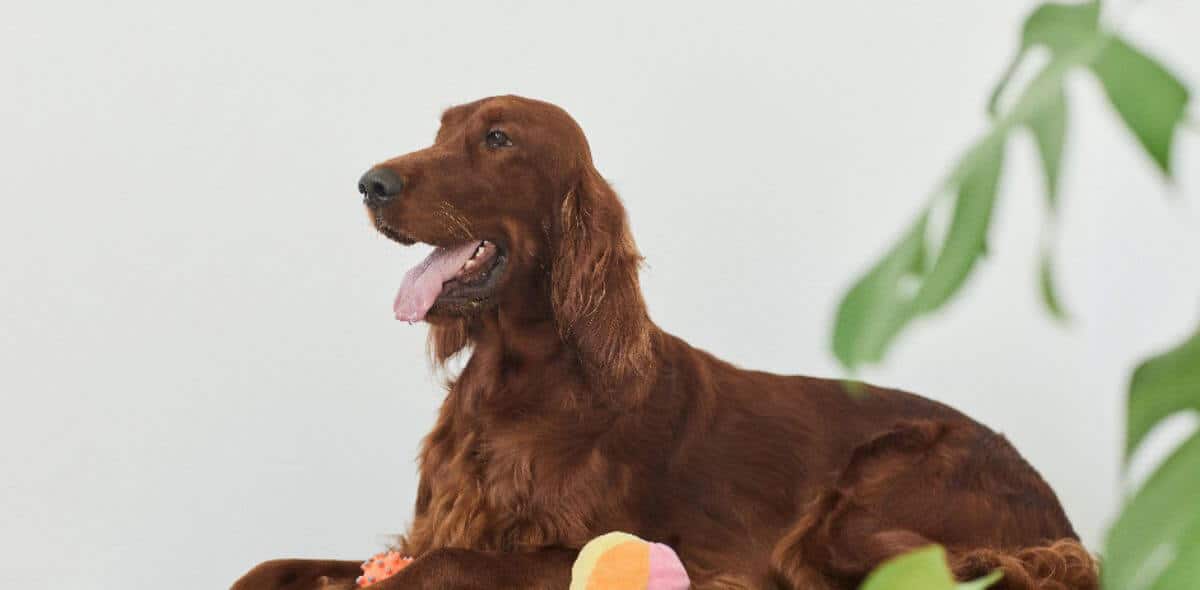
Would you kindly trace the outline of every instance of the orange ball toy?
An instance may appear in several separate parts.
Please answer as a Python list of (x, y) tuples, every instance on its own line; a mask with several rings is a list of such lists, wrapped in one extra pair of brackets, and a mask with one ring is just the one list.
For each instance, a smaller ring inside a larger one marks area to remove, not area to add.
[(394, 575), (412, 562), (413, 558), (402, 555), (394, 551), (377, 554), (363, 563), (361, 567), (363, 574), (356, 579), (357, 587), (366, 587)]

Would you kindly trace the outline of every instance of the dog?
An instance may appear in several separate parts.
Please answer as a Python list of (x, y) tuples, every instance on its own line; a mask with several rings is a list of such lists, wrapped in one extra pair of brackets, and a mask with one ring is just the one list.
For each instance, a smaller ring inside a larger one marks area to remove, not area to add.
[[(546, 102), (499, 95), (446, 110), (432, 147), (385, 161), (363, 174), (358, 186), (373, 227), (399, 244), (430, 243), (434, 253), (406, 274), (393, 308), (398, 320), (429, 322), (431, 355), (441, 363), (460, 353), (471, 356), (449, 389), (436, 424), (423, 443), (414, 521), (396, 547), (417, 559), (400, 573), (376, 583), (377, 589), (566, 589), (574, 559), (587, 540), (616, 529), (669, 545), (678, 553), (697, 589), (854, 589), (880, 562), (931, 543), (945, 545), (954, 574), (965, 580), (1001, 569), (1000, 589), (1097, 589), (1097, 566), (1080, 542), (1051, 488), (1002, 436), (947, 406), (909, 393), (862, 384), (850, 393), (841, 381), (743, 370), (660, 330), (649, 317), (639, 286), (640, 258), (621, 201), (595, 168), (583, 130), (564, 110)], [(235, 590), (352, 588), (358, 562), (278, 560), (259, 565), (234, 584)]]

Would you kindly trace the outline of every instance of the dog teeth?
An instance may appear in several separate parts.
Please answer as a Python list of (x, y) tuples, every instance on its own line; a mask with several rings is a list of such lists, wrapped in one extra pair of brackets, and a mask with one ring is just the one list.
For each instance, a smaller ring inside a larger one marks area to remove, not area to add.
[(460, 268), (456, 274), (459, 277), (468, 274), (477, 267), (481, 265), (484, 257), (490, 254), (495, 247), (492, 243), (486, 240), (481, 240), (471, 256)]

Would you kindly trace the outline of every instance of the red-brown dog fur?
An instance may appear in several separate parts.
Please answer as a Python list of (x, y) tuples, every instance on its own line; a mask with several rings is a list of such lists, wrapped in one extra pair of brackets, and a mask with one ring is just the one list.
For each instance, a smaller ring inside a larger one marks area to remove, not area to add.
[[(506, 248), (508, 264), (492, 298), (475, 308), (431, 310), (431, 349), (438, 362), (470, 350), (469, 361), (450, 387), (436, 424), (424, 441), (414, 522), (397, 548), (418, 557), (410, 567), (377, 585), (378, 590), (430, 588), (566, 589), (575, 552), (591, 538), (616, 529), (668, 544), (678, 552), (697, 588), (853, 589), (880, 561), (933, 542), (947, 547), (955, 573), (966, 579), (1001, 567), (1006, 576), (997, 589), (1096, 589), (1096, 565), (1080, 543), (1051, 489), (1004, 438), (947, 406), (911, 394), (868, 386), (851, 396), (839, 381), (771, 374), (737, 368), (659, 329), (648, 317), (638, 283), (639, 256), (621, 202), (595, 169), (583, 131), (561, 108), (539, 101), (503, 95), (448, 109), (433, 146), (379, 164), (405, 179), (404, 193), (373, 215), (376, 226), (394, 236), (440, 245), (487, 238)], [(234, 584), (237, 590), (351, 587), (357, 562), (282, 560), (263, 563)], [(483, 141), (492, 128), (507, 132), (514, 146), (496, 149)]]

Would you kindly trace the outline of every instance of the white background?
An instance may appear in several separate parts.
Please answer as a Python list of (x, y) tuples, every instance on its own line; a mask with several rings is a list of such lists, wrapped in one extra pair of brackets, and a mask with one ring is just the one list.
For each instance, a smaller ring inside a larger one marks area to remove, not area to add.
[[(392, 321), (389, 303), (404, 271), (424, 253), (400, 248), (371, 232), (353, 186), (372, 163), (428, 144), (442, 108), (487, 95), (510, 92), (551, 100), (570, 110), (588, 131), (598, 165), (623, 196), (648, 265), (642, 282), (654, 319), (666, 329), (743, 366), (793, 373), (839, 375), (828, 345), (834, 306), (846, 286), (896, 237), (936, 181), (985, 123), (984, 100), (1012, 50), (1029, 2), (932, 0), (682, 4), (604, 2), (571, 8), (567, 3), (215, 2), (24, 3), (7, 7), (0, 32), (0, 474), (0, 584), (88, 588), (221, 588), (257, 561), (279, 556), (366, 557), (407, 524), (415, 489), (413, 458), (443, 394), (424, 357), (424, 328)], [(1056, 488), (1082, 536), (1096, 550), (1117, 503), (1124, 381), (1136, 360), (1176, 342), (1200, 320), (1200, 134), (1188, 133), (1177, 142), (1178, 183), (1167, 191), (1090, 76), (1074, 79), (1059, 261), (1063, 298), (1075, 320), (1066, 330), (1051, 322), (1038, 304), (1034, 267), (1043, 218), (1040, 171), (1028, 136), (1012, 143), (988, 259), (948, 310), (905, 335), (886, 365), (865, 377), (951, 403), (1008, 435)], [(1186, 78), (1200, 83), (1200, 6), (1186, 0), (1111, 5), (1110, 18)]]

